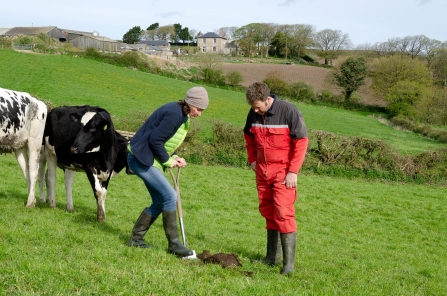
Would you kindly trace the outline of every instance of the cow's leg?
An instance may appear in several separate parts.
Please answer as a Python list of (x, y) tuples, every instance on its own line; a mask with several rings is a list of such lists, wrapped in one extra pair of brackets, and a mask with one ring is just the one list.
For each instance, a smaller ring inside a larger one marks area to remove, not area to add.
[(107, 193), (107, 189), (108, 181), (103, 182), (98, 179), (98, 176), (89, 171), (86, 170), (87, 175), (93, 190), (97, 203), (97, 220), (100, 222), (105, 222), (106, 219), (105, 202), (106, 197)]
[(46, 181), (47, 193), (47, 203), (51, 206), (49, 207), (56, 208), (55, 193), (56, 177), (57, 163), (57, 159), (56, 155), (52, 146), (48, 144), (46, 144), (45, 149), (45, 154), (47, 165)]
[[(35, 188), (38, 177), (39, 169), (39, 159), (42, 145), (41, 138), (38, 139), (31, 137), (28, 140), (28, 165), (29, 171), (28, 169), (29, 179), (29, 194), (27, 206), (33, 207), (36, 203), (35, 192)], [(36, 141), (40, 140), (40, 142)]]
[(15, 150), (15, 152), (16, 158), (18, 162), (24, 176), (27, 184), (28, 194), (28, 198), (27, 202), (26, 207), (30, 208), (35, 207), (36, 203), (34, 188), (30, 179), (29, 168), (28, 164), (29, 162), (27, 151), (27, 146)]
[(46, 198), (45, 199), (45, 194), (44, 190), (45, 184), (44, 185), (46, 174), (45, 176), (46, 159), (45, 155), (44, 146), (41, 147), (39, 162), (39, 170), (38, 175), (39, 189), (40, 201), (41, 203), (45, 202)]
[(66, 169), (65, 168), (64, 177), (64, 181), (66, 193), (66, 209), (69, 211), (73, 211), (74, 209), (73, 201), (72, 196), (72, 187), (74, 180), (75, 174), (76, 172), (72, 170)]

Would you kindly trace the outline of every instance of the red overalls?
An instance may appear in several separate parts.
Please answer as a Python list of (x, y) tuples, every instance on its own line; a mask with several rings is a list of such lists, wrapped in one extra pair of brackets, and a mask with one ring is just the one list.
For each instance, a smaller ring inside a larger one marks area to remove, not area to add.
[(292, 104), (276, 99), (270, 110), (263, 116), (256, 114), (252, 109), (249, 113), (244, 131), (249, 164), (256, 160), (256, 179), (259, 201), (259, 211), (266, 220), (266, 230), (277, 230), (281, 233), (291, 233), (297, 230), (294, 204), (297, 194), (296, 188), (287, 188), (283, 182), (288, 172), (298, 173), (304, 160), (308, 142), (307, 132), (301, 112)]

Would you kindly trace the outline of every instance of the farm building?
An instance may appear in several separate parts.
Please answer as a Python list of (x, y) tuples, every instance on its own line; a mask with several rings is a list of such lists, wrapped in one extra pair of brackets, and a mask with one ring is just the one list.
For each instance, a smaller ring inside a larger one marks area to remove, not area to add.
[(173, 53), (170, 48), (170, 43), (165, 40), (149, 40), (145, 41), (141, 41), (136, 44), (121, 44), (121, 50), (126, 51), (132, 50), (133, 51), (139, 51), (149, 55), (153, 55), (169, 59), (173, 58)]
[(199, 47), (200, 52), (204, 53), (208, 53), (229, 54), (230, 52), (230, 47), (226, 46), (228, 41), (228, 39), (218, 35), (216, 33), (212, 32), (208, 32), (198, 37), (197, 38), (197, 47)]
[(60, 42), (64, 42), (68, 40), (67, 39), (63, 32), (61, 30), (54, 26), (49, 26), (45, 27), (17, 27), (6, 29), (1, 29), (4, 31), (0, 31), (0, 36), (6, 37), (10, 37), (22, 35), (29, 36), (36, 36), (42, 33), (47, 35), (60, 41)]

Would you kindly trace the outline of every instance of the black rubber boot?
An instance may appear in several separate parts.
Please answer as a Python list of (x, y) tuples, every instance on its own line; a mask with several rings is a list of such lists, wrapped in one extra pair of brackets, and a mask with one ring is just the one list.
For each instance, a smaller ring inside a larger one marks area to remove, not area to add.
[(282, 248), (279, 231), (277, 230), (267, 230), (267, 251), (266, 256), (262, 261), (262, 263), (269, 265), (274, 265), (280, 262), (282, 258)]
[(180, 257), (190, 256), (194, 253), (181, 244), (179, 239), (177, 225), (177, 218), (176, 211), (162, 211), (163, 219), (163, 224), (165, 232), (168, 242), (168, 252), (176, 255)]
[(283, 274), (288, 274), (293, 272), (294, 270), (295, 251), (296, 249), (296, 232), (291, 232), (293, 233), (281, 233), (280, 236), (282, 247), (284, 258), (284, 265), (280, 273)]
[(135, 224), (133, 228), (131, 237), (127, 244), (129, 245), (127, 246), (132, 246), (144, 248), (150, 248), (150, 246), (144, 242), (143, 238), (146, 233), (150, 227), (156, 219), (157, 218), (154, 218), (146, 212), (146, 208), (145, 208), (140, 215)]

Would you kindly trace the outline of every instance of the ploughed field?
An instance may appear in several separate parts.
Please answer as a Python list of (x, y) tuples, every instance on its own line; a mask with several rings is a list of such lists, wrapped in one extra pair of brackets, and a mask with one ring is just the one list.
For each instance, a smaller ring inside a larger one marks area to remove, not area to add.
[[(315, 93), (323, 90), (328, 90), (335, 94), (341, 94), (341, 89), (327, 82), (327, 77), (330, 72), (330, 69), (319, 67), (302, 65), (286, 64), (258, 64), (246, 63), (242, 64), (226, 63), (222, 65), (224, 75), (225, 74), (232, 71), (240, 72), (244, 79), (241, 85), (246, 86), (256, 81), (261, 81), (265, 79), (269, 73), (273, 73), (274, 75), (288, 83), (301, 82), (305, 82), (313, 86)], [(367, 78), (365, 85), (360, 88), (358, 92), (364, 99), (362, 102), (369, 105), (382, 105), (382, 102), (373, 98), (370, 88), (371, 80)]]

